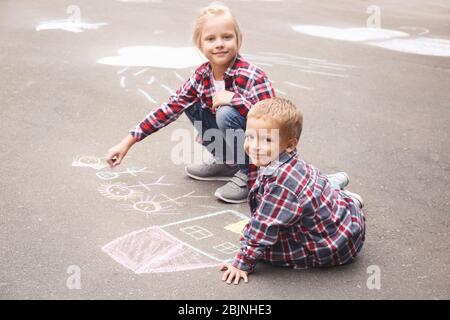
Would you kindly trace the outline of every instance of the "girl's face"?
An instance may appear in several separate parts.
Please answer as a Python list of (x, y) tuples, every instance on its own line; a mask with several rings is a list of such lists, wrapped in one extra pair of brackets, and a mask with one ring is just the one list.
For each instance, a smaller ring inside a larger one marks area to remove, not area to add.
[(211, 63), (213, 67), (218, 67), (227, 68), (234, 60), (238, 52), (237, 43), (237, 38), (234, 29), (233, 23), (231, 19), (223, 15), (219, 15), (211, 18), (206, 21), (203, 27), (201, 35), (201, 51)]

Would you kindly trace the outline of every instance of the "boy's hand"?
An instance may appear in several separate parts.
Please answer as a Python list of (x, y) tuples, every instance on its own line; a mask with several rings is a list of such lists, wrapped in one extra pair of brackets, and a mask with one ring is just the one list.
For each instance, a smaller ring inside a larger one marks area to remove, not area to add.
[(224, 91), (219, 91), (214, 94), (212, 98), (213, 100), (213, 102), (212, 109), (215, 110), (219, 107), (223, 105), (229, 105), (235, 93), (233, 92), (222, 90)]
[(230, 264), (224, 263), (222, 263), (219, 267), (221, 271), (225, 271), (222, 278), (222, 281), (226, 281), (227, 284), (231, 284), (234, 278), (234, 283), (235, 285), (239, 284), (240, 278), (243, 278), (245, 283), (248, 283), (248, 273), (239, 269), (235, 267)]

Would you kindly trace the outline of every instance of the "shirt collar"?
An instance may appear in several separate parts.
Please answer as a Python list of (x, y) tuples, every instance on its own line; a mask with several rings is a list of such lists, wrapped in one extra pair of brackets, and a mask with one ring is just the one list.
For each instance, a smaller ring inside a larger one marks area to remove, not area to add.
[(297, 149), (295, 149), (291, 152), (286, 152), (286, 151), (280, 154), (278, 158), (270, 162), (270, 164), (262, 169), (261, 171), (261, 175), (265, 175), (269, 176), (274, 174), (277, 169), (282, 165), (286, 163), (291, 160), (291, 159), (297, 155)]
[[(231, 77), (235, 76), (236, 72), (237, 72), (239, 63), (241, 62), (242, 58), (240, 54), (237, 54), (234, 61), (227, 69), (224, 73), (224, 78)], [(207, 70), (211, 78), (215, 78), (213, 76), (212, 68), (210, 63), (209, 62), (206, 70)]]

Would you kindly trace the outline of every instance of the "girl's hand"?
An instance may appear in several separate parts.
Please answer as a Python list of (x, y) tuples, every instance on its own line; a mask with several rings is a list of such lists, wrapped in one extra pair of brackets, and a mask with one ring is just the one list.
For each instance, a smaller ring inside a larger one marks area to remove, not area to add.
[(131, 147), (136, 141), (131, 135), (128, 135), (123, 141), (109, 149), (106, 158), (107, 163), (109, 164), (111, 168), (113, 168), (119, 165)]
[(212, 109), (215, 110), (219, 107), (223, 105), (229, 105), (235, 93), (233, 92), (222, 90), (224, 91), (219, 91), (214, 94), (212, 98), (213, 100), (213, 102)]
[(245, 283), (248, 283), (248, 273), (239, 269), (235, 267), (230, 264), (224, 263), (222, 263), (219, 267), (221, 271), (225, 271), (222, 278), (222, 281), (226, 281), (227, 284), (231, 284), (234, 278), (234, 284), (237, 285), (239, 284), (240, 278), (243, 278)]

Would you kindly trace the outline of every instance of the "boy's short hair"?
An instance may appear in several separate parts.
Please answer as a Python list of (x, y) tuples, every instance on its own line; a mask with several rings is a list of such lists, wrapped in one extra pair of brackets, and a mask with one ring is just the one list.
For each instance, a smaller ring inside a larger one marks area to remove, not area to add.
[(201, 9), (199, 14), (194, 22), (194, 27), (192, 39), (195, 46), (199, 49), (201, 49), (201, 32), (204, 24), (209, 18), (217, 16), (224, 15), (230, 18), (233, 24), (236, 37), (238, 52), (240, 48), (242, 43), (242, 34), (238, 25), (237, 21), (233, 15), (228, 7), (218, 2), (214, 2), (208, 6)]
[(247, 116), (247, 119), (252, 118), (260, 119), (261, 118), (276, 121), (280, 128), (280, 135), (284, 138), (288, 139), (295, 138), (299, 140), (301, 135), (303, 124), (303, 112), (288, 99), (276, 97), (274, 98), (262, 100), (256, 103), (250, 110)]

